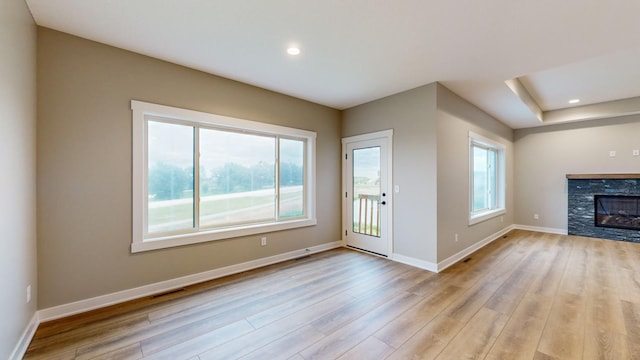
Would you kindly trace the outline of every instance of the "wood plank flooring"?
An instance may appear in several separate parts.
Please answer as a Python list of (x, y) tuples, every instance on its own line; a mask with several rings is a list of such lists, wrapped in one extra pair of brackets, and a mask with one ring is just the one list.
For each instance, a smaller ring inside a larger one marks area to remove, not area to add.
[(436, 274), (370, 255), (345, 249), (338, 249), (195, 285), (170, 294), (136, 300), (40, 325), (26, 355), (26, 359), (177, 359), (199, 360), (220, 359), (617, 359), (640, 359), (640, 244), (515, 230), (471, 255), (467, 260)]

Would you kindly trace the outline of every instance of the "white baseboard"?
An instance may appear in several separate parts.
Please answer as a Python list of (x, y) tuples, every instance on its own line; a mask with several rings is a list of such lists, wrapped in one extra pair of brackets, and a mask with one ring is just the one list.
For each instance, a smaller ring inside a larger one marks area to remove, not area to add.
[(62, 305), (40, 310), (38, 315), (41, 322), (52, 320), (88, 311), (147, 296), (206, 281), (261, 267), (315, 253), (337, 248), (342, 246), (342, 241), (337, 241), (273, 256), (208, 271), (130, 289)]
[(23, 358), (33, 337), (34, 336), (40, 322), (38, 312), (35, 312), (32, 318), (25, 329), (17, 344), (9, 358), (11, 360), (18, 360)]
[(505, 234), (514, 229), (513, 224), (503, 229), (498, 232), (491, 235), (461, 251), (438, 263), (438, 272), (442, 271), (468, 256), (469, 255), (497, 239), (501, 237)]
[(515, 228), (512, 224), (498, 232), (493, 234), (444, 260), (436, 264), (431, 262), (426, 261), (398, 254), (393, 254), (392, 260), (409, 265), (433, 272), (440, 272), (451, 266), (476, 251), (502, 236)]
[(567, 235), (567, 230), (565, 229), (550, 228), (525, 225), (519, 225), (517, 224), (512, 226), (514, 229), (525, 230), (537, 232), (549, 233), (563, 235)]
[[(40, 323), (65, 317), (135, 299), (210, 280), (261, 267), (344, 246), (345, 242), (341, 240), (312, 247), (238, 264), (139, 287), (49, 308), (40, 310), (36, 312), (29, 323), (11, 355), (10, 359), (22, 359)], [(391, 260), (433, 272), (440, 272), (514, 229), (542, 232), (566, 235), (567, 231), (562, 229), (545, 228), (522, 225), (512, 225), (478, 242), (458, 253), (436, 264), (434, 263), (399, 254), (392, 254)]]
[(438, 268), (437, 264), (430, 262), (399, 254), (395, 253), (391, 257), (392, 260), (398, 262), (415, 267), (429, 271), (438, 273)]

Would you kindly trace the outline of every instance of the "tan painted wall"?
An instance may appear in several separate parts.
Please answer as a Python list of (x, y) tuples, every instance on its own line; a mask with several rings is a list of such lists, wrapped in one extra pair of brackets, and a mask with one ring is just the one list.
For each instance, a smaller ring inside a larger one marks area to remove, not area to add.
[[(36, 167), (36, 27), (24, 0), (8, 0), (0, 2), (0, 163), (2, 167), (0, 171), (0, 260), (0, 307), (2, 315), (0, 321), (0, 359), (8, 359), (36, 310), (37, 283), (36, 232), (35, 222), (36, 210), (35, 184)], [(26, 286), (32, 284), (33, 298), (29, 304), (26, 303)]]
[[(513, 196), (513, 131), (441, 85), (434, 83), (346, 110), (343, 116), (343, 137), (394, 128), (394, 185), (400, 186), (400, 192), (395, 195), (394, 210), (394, 253), (433, 263), (438, 263), (513, 224), (514, 205)], [(502, 221), (500, 217), (470, 226), (468, 222), (469, 181), (468, 134), (470, 130), (503, 143), (507, 149), (507, 193), (506, 204), (508, 209)], [(454, 242), (454, 233), (459, 234), (459, 242)]]
[(400, 192), (394, 195), (393, 211), (394, 215), (394, 253), (425, 261), (436, 263), (437, 232), (436, 205), (437, 200), (436, 117), (436, 83), (428, 85), (355, 107), (344, 111), (342, 133), (344, 137), (389, 129), (393, 129), (393, 184), (400, 187)]
[[(38, 199), (39, 307), (45, 308), (295, 250), (340, 240), (340, 167), (340, 111), (204, 73), (40, 27), (38, 37), (38, 112)], [(267, 234), (270, 245), (260, 247), (260, 235), (216, 241), (203, 244), (135, 254), (130, 254), (131, 234), (131, 99), (139, 100), (316, 131), (317, 135), (317, 210), (318, 226)]]
[[(513, 161), (514, 157), (513, 130), (493, 118), (443, 86), (438, 84), (437, 93), (438, 117), (437, 127), (438, 191), (438, 261), (440, 262), (513, 224), (514, 216), (514, 170)], [(503, 219), (497, 217), (469, 226), (468, 222), (469, 204), (469, 131), (482, 135), (506, 146), (506, 213)], [(456, 232), (458, 236), (458, 242), (454, 241)]]
[[(517, 224), (562, 230), (567, 231), (567, 173), (640, 173), (640, 156), (632, 156), (632, 149), (640, 149), (640, 115), (622, 117), (526, 129), (515, 130), (515, 142), (516, 158), (515, 165), (516, 213), (515, 220)], [(616, 157), (609, 157), (610, 150), (616, 151)], [(539, 214), (539, 220), (532, 219), (535, 213)]]

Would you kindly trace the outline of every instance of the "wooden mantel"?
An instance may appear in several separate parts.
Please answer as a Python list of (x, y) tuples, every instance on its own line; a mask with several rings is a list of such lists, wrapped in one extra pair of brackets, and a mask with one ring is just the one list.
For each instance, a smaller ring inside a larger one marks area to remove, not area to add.
[(637, 174), (566, 174), (566, 179), (640, 179), (640, 174), (636, 173)]

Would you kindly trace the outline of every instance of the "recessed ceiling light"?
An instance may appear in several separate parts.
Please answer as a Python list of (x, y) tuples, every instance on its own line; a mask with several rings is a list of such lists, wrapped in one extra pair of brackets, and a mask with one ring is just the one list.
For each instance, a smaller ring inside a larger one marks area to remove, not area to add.
[(569, 99), (569, 104), (575, 104), (580, 102), (580, 99), (571, 99), (570, 101)]
[(299, 55), (301, 51), (299, 51), (301, 50), (297, 47), (292, 46), (287, 48), (287, 53), (290, 55)]

